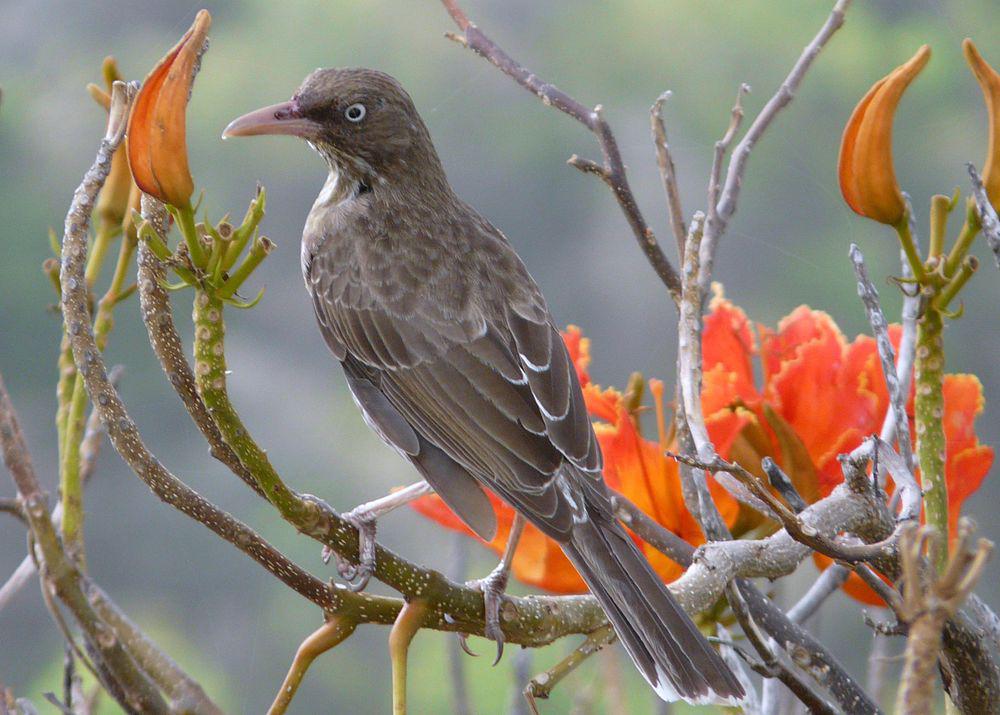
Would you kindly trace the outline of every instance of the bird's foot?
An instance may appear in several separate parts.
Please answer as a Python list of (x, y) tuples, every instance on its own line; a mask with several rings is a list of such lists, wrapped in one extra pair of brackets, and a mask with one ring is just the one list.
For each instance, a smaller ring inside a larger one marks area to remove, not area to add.
[[(493, 665), (499, 664), (504, 648), (504, 636), (500, 622), (500, 613), (510, 573), (509, 565), (501, 562), (490, 574), (483, 578), (466, 582), (466, 586), (479, 590), (483, 593), (485, 609), (485, 623), (484, 636), (496, 642), (497, 646), (496, 656)], [(463, 650), (470, 652), (467, 646), (463, 641)]]
[(349, 512), (342, 514), (342, 518), (358, 530), (358, 562), (354, 564), (334, 553), (329, 548), (324, 548), (324, 561), (328, 562), (331, 555), (337, 555), (337, 570), (341, 577), (345, 579), (350, 590), (356, 592), (364, 591), (375, 569), (376, 561), (376, 543), (377, 515), (364, 504)]

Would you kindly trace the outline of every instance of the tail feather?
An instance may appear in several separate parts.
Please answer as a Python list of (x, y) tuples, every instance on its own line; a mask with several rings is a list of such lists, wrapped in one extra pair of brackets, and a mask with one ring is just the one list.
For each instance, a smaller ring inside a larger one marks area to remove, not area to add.
[(694, 704), (736, 704), (745, 697), (743, 689), (729, 668), (680, 607), (634, 543), (617, 522), (592, 517), (576, 524), (569, 541), (563, 544), (563, 549), (604, 609), (624, 647), (644, 677), (663, 699), (670, 701), (681, 699)]

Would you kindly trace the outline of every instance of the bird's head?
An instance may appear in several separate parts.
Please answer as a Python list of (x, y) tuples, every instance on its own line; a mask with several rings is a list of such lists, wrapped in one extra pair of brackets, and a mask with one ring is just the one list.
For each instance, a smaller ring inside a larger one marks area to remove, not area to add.
[(350, 174), (354, 178), (365, 183), (383, 181), (416, 171), (423, 173), (440, 171), (440, 164), (428, 132), (409, 95), (393, 77), (375, 70), (360, 68), (317, 69), (307, 77), (289, 101), (260, 109), (237, 118), (226, 127), (222, 137), (284, 134), (303, 138), (326, 159), (332, 171)]

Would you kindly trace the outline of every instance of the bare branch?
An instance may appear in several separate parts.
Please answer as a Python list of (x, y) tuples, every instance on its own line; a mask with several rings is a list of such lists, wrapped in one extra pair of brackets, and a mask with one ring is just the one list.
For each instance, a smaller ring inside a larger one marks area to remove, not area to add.
[(823, 26), (804, 50), (778, 90), (764, 106), (734, 150), (728, 166), (724, 187), (716, 209), (715, 220), (707, 223), (705, 230), (705, 240), (702, 246), (703, 254), (698, 282), (702, 294), (706, 294), (710, 283), (717, 246), (735, 212), (747, 164), (752, 150), (784, 107), (791, 102), (805, 75), (823, 48), (844, 22), (845, 14), (852, 0), (838, 0)]
[(612, 490), (612, 504), (616, 517), (644, 541), (682, 566), (690, 565), (695, 550), (693, 546), (654, 520), (621, 493)]
[(874, 335), (889, 396), (891, 409), (895, 426), (895, 441), (908, 469), (912, 472), (914, 465), (914, 460), (908, 420), (905, 409), (908, 393), (904, 393), (901, 388), (896, 366), (895, 353), (888, 334), (888, 324), (881, 306), (877, 290), (869, 278), (863, 255), (857, 245), (852, 243), (849, 252), (858, 283), (857, 290), (865, 309)]
[[(750, 85), (742, 83), (738, 89), (736, 100), (731, 111), (730, 121), (726, 131), (721, 139), (715, 143), (713, 157), (708, 184), (707, 225), (719, 223), (718, 206), (721, 189), (720, 183), (722, 167), (725, 156), (737, 133), (744, 117), (742, 102), (745, 95), (750, 92)], [(706, 293), (703, 289), (702, 294)]]
[(652, 230), (645, 221), (629, 185), (625, 168), (614, 134), (602, 114), (600, 105), (591, 110), (553, 85), (545, 82), (510, 56), (472, 22), (454, 0), (441, 1), (465, 37), (449, 34), (450, 39), (477, 53), (514, 80), (518, 84), (534, 94), (545, 104), (553, 107), (577, 120), (597, 137), (603, 154), (603, 164), (598, 172), (588, 165), (587, 172), (599, 175), (612, 190), (618, 203), (630, 226), (635, 237), (648, 261), (669, 291), (674, 302), (678, 302), (680, 293), (680, 278), (659, 244)]
[(811, 713), (834, 715), (839, 712), (816, 688), (815, 684), (804, 679), (790, 663), (786, 663), (784, 657), (770, 647), (764, 634), (760, 631), (748, 604), (744, 599), (743, 593), (744, 589), (753, 590), (755, 595), (761, 595), (747, 581), (737, 580), (727, 588), (727, 600), (744, 633), (763, 661), (758, 671), (766, 677), (778, 679), (795, 694), (798, 699), (809, 708)]
[(538, 714), (536, 699), (547, 699), (556, 685), (591, 656), (615, 641), (616, 635), (612, 627), (608, 625), (601, 628), (588, 635), (581, 644), (574, 649), (571, 653), (545, 672), (534, 677), (529, 681), (523, 693), (533, 713)]
[(969, 163), (967, 167), (972, 182), (978, 217), (985, 236), (994, 256), (997, 267), (1000, 270), (1000, 220), (987, 195), (982, 180), (973, 164)]
[(684, 246), (686, 234), (685, 224), (675, 166), (662, 114), (664, 104), (672, 94), (667, 90), (659, 96), (650, 111), (651, 127), (658, 166), (665, 195), (671, 227), (677, 246), (679, 259), (683, 262)]

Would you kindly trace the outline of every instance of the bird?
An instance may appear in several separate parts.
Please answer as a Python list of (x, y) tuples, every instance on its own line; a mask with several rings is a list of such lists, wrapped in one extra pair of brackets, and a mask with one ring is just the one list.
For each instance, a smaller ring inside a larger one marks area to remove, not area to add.
[(681, 608), (616, 517), (602, 473), (602, 457), (575, 369), (540, 289), (505, 235), (455, 194), (427, 128), (408, 93), (396, 79), (380, 71), (363, 68), (318, 69), (307, 76), (289, 101), (255, 110), (230, 122), (222, 136), (291, 135), (306, 140), (324, 159), (330, 172), (305, 222), (301, 245), (302, 272), (322, 338), (343, 369), (351, 393), (369, 426), (401, 454), (472, 530), (488, 541), (496, 531), (496, 518), (484, 489), (491, 491), (559, 545), (594, 594), (635, 666), (663, 700), (734, 704), (746, 697), (738, 679)]

